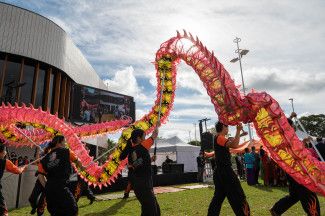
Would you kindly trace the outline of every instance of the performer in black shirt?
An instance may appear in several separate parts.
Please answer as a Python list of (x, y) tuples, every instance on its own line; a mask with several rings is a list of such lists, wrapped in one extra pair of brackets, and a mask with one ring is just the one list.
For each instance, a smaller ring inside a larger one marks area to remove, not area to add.
[(246, 197), (237, 176), (234, 172), (231, 166), (231, 156), (228, 148), (234, 148), (238, 147), (240, 136), (246, 135), (246, 132), (241, 135), (240, 132), (242, 129), (242, 124), (237, 125), (237, 129), (235, 137), (227, 139), (225, 136), (228, 134), (228, 126), (220, 122), (217, 122), (215, 127), (218, 134), (215, 138), (214, 152), (210, 153), (205, 153), (206, 156), (209, 157), (215, 156), (216, 165), (214, 171), (213, 177), (215, 186), (215, 192), (209, 207), (208, 212), (208, 216), (215, 216), (220, 214), (221, 207), (224, 200), (226, 196), (234, 212), (238, 216), (245, 216), (250, 215), (250, 209), (248, 204), (246, 200)]
[[(304, 186), (295, 181), (289, 174), (287, 174), (287, 178), (289, 183), (289, 194), (278, 201), (274, 205), (270, 210), (272, 216), (280, 216), (296, 203), (300, 201), (303, 208), (305, 212), (309, 216), (319, 216), (321, 215), (320, 210), (320, 206), (317, 194), (311, 191)], [(294, 111), (288, 119), (287, 119), (290, 126), (294, 128), (294, 125), (292, 119), (293, 118), (297, 117), (297, 115)]]
[(59, 135), (54, 137), (52, 141), (49, 145), (51, 149), (50, 153), (46, 155), (46, 157), (42, 159), (39, 165), (39, 174), (44, 174), (39, 177), (43, 178), (40, 182), (45, 181), (45, 175), (46, 177), (45, 192), (48, 212), (52, 215), (59, 216), (74, 216), (78, 214), (78, 207), (75, 199), (73, 195), (67, 186), (72, 167), (71, 162), (75, 163), (80, 167), (82, 167), (81, 163), (77, 159), (74, 153), (65, 147), (65, 140), (63, 136)]
[(134, 192), (141, 205), (142, 216), (160, 216), (160, 208), (153, 191), (153, 186), (151, 166), (151, 160), (149, 150), (152, 145), (158, 134), (158, 129), (156, 128), (151, 137), (145, 140), (145, 134), (143, 130), (139, 129), (135, 129), (132, 133), (127, 145), (120, 157), (121, 161), (128, 157), (129, 177), (134, 190)]

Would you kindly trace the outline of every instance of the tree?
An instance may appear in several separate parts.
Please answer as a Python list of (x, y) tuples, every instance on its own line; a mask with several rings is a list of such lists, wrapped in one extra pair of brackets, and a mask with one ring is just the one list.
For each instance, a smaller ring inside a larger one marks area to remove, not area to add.
[(323, 114), (317, 114), (319, 115), (314, 115), (304, 116), (299, 119), (302, 124), (305, 128), (308, 133), (309, 134), (316, 137), (325, 137), (325, 115)]
[[(101, 147), (98, 148), (98, 155), (99, 157), (105, 153), (110, 149), (112, 149), (115, 145), (116, 147), (116, 142), (115, 142), (112, 140), (108, 138), (107, 141), (107, 148), (103, 148)], [(111, 152), (106, 154), (106, 155), (101, 158), (98, 160), (99, 164), (101, 164), (105, 163), (106, 159), (107, 161), (108, 155), (114, 150), (111, 150)]]
[(201, 146), (201, 142), (199, 141), (190, 141), (188, 144), (196, 146)]
[(108, 147), (107, 145), (107, 150), (113, 148), (116, 144), (116, 142), (108, 138), (107, 141)]

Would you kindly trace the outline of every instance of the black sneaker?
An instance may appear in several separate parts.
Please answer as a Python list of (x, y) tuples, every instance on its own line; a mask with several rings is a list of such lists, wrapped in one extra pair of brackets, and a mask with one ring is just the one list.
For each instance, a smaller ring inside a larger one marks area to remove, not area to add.
[(270, 209), (270, 212), (272, 216), (280, 216), (280, 215), (276, 213), (273, 209)]
[(89, 205), (92, 205), (96, 198), (94, 197), (92, 197), (89, 199), (90, 201)]
[(129, 193), (124, 193), (123, 199), (125, 199), (129, 198)]
[(29, 213), (32, 215), (34, 215), (35, 214), (37, 209), (36, 208), (32, 208), (31, 212)]

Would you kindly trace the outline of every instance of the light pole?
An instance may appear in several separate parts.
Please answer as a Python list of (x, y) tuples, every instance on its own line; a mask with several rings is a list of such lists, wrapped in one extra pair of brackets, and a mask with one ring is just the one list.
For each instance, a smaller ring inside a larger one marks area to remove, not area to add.
[(191, 141), (191, 131), (189, 129), (188, 133), (189, 131), (189, 144)]
[(292, 109), (294, 113), (294, 109), (293, 100), (295, 99), (291, 98), (289, 100), (291, 101)]
[(195, 128), (194, 132), (195, 136), (195, 141), (197, 142), (196, 129), (196, 123), (192, 123), (194, 124), (194, 130)]
[[(244, 79), (243, 75), (241, 59), (243, 55), (245, 55), (250, 51), (245, 49), (240, 49), (239, 46), (239, 42), (241, 42), (241, 38), (236, 37), (233, 41), (233, 42), (237, 44), (237, 50), (236, 48), (235, 53), (238, 53), (238, 57), (235, 58), (230, 61), (232, 63), (234, 63), (238, 61), (239, 60), (241, 76), (242, 80), (243, 92), (245, 96), (246, 94)], [(250, 125), (249, 123), (247, 124), (248, 130), (250, 141), (252, 141), (252, 135)]]

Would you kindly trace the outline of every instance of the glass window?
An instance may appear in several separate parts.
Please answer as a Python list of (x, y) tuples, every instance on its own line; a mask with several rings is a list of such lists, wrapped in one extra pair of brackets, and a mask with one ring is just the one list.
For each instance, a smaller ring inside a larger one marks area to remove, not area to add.
[(54, 85), (53, 87), (54, 81), (54, 75), (52, 72), (50, 75), (50, 80), (49, 84), (50, 82), (49, 92), (48, 107), (49, 110), (52, 110), (53, 92)]
[(1, 82), (3, 71), (4, 64), (5, 60), (5, 55), (1, 53), (0, 54), (0, 82)]
[(5, 73), (5, 77), (4, 81), (3, 92), (2, 94), (4, 98), (4, 101), (13, 104), (16, 102), (16, 90), (21, 87), (21, 83), (19, 82), (20, 78), (20, 74), (21, 58), (9, 58), (7, 62), (7, 65)]
[(23, 70), (23, 78), (21, 82), (24, 83), (26, 83), (21, 87), (20, 96), (20, 103), (24, 103), (27, 105), (31, 103), (31, 99), (33, 86), (34, 73), (35, 69), (34, 64), (33, 66), (32, 62), (25, 62)]
[(44, 68), (40, 68), (39, 71), (38, 77), (37, 84), (36, 94), (35, 107), (42, 107), (43, 97), (44, 89), (45, 77), (46, 73)]

